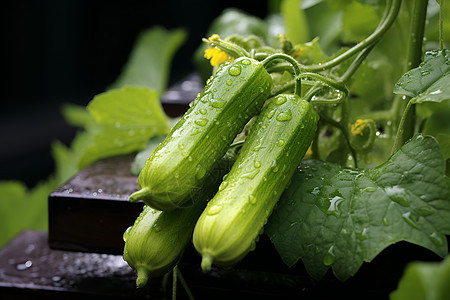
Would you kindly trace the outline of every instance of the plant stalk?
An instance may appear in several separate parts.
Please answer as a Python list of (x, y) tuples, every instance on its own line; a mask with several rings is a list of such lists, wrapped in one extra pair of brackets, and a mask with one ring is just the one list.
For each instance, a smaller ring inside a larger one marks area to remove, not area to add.
[[(411, 34), (409, 38), (407, 60), (407, 70), (418, 67), (422, 60), (422, 50), (424, 33), (427, 13), (428, 0), (413, 0), (413, 7), (410, 30)], [(416, 118), (415, 106), (411, 103), (409, 98), (406, 98), (407, 103), (404, 110), (402, 118), (399, 125), (393, 147), (393, 152), (397, 151), (406, 141), (413, 137), (415, 130), (415, 116)]]

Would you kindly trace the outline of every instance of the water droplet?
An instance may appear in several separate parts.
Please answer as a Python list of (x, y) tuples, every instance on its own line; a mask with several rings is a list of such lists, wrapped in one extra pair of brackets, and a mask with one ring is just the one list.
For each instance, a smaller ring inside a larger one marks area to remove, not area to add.
[(241, 177), (249, 179), (254, 179), (256, 175), (260, 172), (260, 169), (255, 169), (251, 171), (243, 174), (242, 175)]
[(276, 160), (274, 160), (271, 165), (272, 171), (275, 173), (279, 171), (279, 167)]
[(356, 234), (357, 238), (361, 241), (363, 241), (367, 239), (368, 237), (368, 229), (366, 228), (365, 227), (362, 231)]
[(278, 114), (276, 119), (281, 122), (286, 121), (288, 121), (292, 119), (292, 113), (290, 109), (288, 111), (284, 112), (282, 112)]
[(241, 67), (238, 65), (234, 65), (236, 66), (231, 66), (228, 70), (229, 75), (233, 76), (237, 76), (240, 75), (241, 71)]
[(430, 236), (431, 241), (437, 246), (443, 246), (445, 244), (445, 240), (443, 236), (438, 234), (435, 232), (433, 232)]
[(274, 116), (274, 115), (276, 111), (276, 109), (273, 109), (273, 110), (269, 112), (267, 116), (269, 120), (270, 119)]
[(318, 195), (320, 192), (320, 188), (319, 187), (315, 187), (311, 192), (311, 194), (316, 195), (314, 196), (318, 196)]
[(330, 203), (330, 204), (326, 212), (329, 216), (330, 215), (340, 216), (341, 214), (340, 206), (342, 202), (344, 199), (339, 195), (330, 195), (333, 196), (328, 199)]
[(360, 191), (367, 192), (373, 192), (377, 190), (377, 188), (375, 187), (367, 187), (363, 189)]
[(59, 276), (53, 276), (52, 279), (52, 281), (57, 282), (61, 281), (62, 278)]
[(426, 70), (422, 70), (424, 71), (421, 71), (421, 75), (424, 76), (426, 76), (430, 74), (430, 71)]
[(181, 151), (182, 150), (184, 149), (184, 145), (183, 144), (179, 144), (178, 147)]
[(16, 265), (16, 269), (19, 271), (23, 271), (27, 270), (32, 267), (32, 261), (28, 260), (26, 262), (22, 263)]
[(260, 168), (261, 166), (261, 162), (259, 161), (255, 161), (254, 164), (255, 169), (256, 168)]
[(345, 236), (349, 235), (349, 231), (347, 229), (343, 228), (342, 227), (340, 234), (344, 236)]
[(437, 95), (442, 93), (442, 90), (438, 89), (438, 90), (430, 92), (431, 95)]
[(190, 135), (193, 136), (199, 134), (201, 131), (199, 128), (195, 127)]
[(250, 65), (251, 63), (252, 62), (248, 59), (243, 59), (242, 62), (243, 65)]
[(203, 127), (204, 126), (208, 123), (208, 119), (202, 118), (203, 119), (199, 119), (194, 121), (195, 123), (196, 124)]
[(255, 204), (256, 203), (256, 199), (254, 195), (250, 194), (248, 197), (249, 201), (251, 204)]
[(225, 101), (218, 100), (214, 99), (211, 99), (210, 104), (213, 108), (221, 108), (225, 105)]
[(286, 102), (287, 101), (286, 97), (283, 96), (279, 96), (275, 99), (275, 103), (278, 105), (280, 105)]
[(298, 222), (294, 222), (290, 223), (287, 229), (289, 230), (293, 228), (294, 226), (298, 224)]
[(419, 208), (417, 208), (416, 211), (419, 215), (424, 217), (430, 215), (434, 213), (434, 211), (431, 207), (425, 206)]
[(383, 219), (383, 224), (386, 226), (390, 225), (389, 224), (389, 222), (387, 218), (385, 216)]
[(205, 115), (207, 112), (207, 110), (203, 108), (198, 111), (203, 115)]
[(213, 205), (208, 209), (207, 214), (210, 215), (215, 215), (219, 213), (221, 210), (222, 212), (223, 206), (221, 205)]
[(127, 240), (127, 238), (132, 228), (132, 226), (129, 226), (125, 231), (123, 234), (123, 241), (126, 242)]
[(135, 135), (135, 131), (133, 130), (129, 130), (128, 133), (129, 136), (134, 136)]
[(233, 85), (232, 84), (232, 80), (229, 80), (225, 83), (229, 86)]
[(403, 214), (402, 215), (402, 219), (409, 225), (414, 228), (419, 229), (419, 227), (414, 219), (415, 217), (411, 212), (407, 212)]
[(196, 168), (196, 170), (195, 175), (197, 179), (202, 179), (206, 174), (206, 170), (200, 165), (199, 164)]
[(407, 198), (405, 191), (402, 187), (396, 186), (391, 186), (393, 187), (389, 187), (385, 188), (385, 191), (389, 198), (393, 201), (404, 207), (408, 207), (410, 206), (410, 202)]
[(228, 184), (228, 183), (227, 181), (223, 181), (219, 186), (218, 191), (223, 191), (221, 190), (225, 189)]
[(323, 259), (323, 263), (325, 266), (329, 266), (332, 265), (335, 261), (336, 257), (333, 251), (334, 247), (334, 245), (328, 249), (327, 254), (326, 252)]
[(161, 231), (161, 226), (158, 225), (160, 224), (155, 223), (153, 226), (154, 231), (157, 232)]
[(284, 140), (281, 139), (277, 141), (276, 145), (279, 147), (283, 146), (284, 144)]

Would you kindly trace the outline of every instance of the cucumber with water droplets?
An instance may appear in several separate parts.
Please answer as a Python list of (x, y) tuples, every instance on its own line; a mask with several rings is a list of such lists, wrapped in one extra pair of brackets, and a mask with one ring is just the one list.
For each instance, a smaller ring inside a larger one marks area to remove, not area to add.
[(155, 149), (147, 160), (139, 175), (138, 184), (139, 190), (130, 196), (130, 201), (142, 200), (150, 207), (161, 210), (169, 210), (182, 206), (189, 195), (198, 190), (209, 175), (216, 161), (223, 156), (236, 135), (241, 131), (250, 118), (259, 113), (269, 94), (272, 84), (271, 77), (260, 62), (250, 58), (239, 58), (230, 63), (222, 65), (214, 76), (210, 78), (204, 89), (192, 103), (191, 107), (171, 131), (164, 141)]
[(224, 174), (230, 170), (232, 164), (236, 159), (236, 155), (233, 149), (230, 149), (223, 158), (221, 158), (214, 168), (213, 175), (206, 182), (204, 186), (195, 196), (190, 199), (191, 205), (169, 211), (163, 211), (157, 210), (145, 205), (142, 211), (135, 221), (133, 225), (126, 230), (123, 236), (125, 242), (124, 249), (123, 258), (137, 274), (136, 283), (138, 287), (144, 286), (147, 282), (149, 277), (159, 277), (172, 270), (182, 256), (185, 248), (192, 239), (192, 233), (196, 222), (206, 205), (207, 201), (215, 194)]
[(296, 95), (282, 94), (271, 100), (258, 117), (242, 147), (241, 151), (231, 170), (221, 184), (217, 193), (210, 201), (197, 222), (194, 230), (193, 239), (194, 246), (202, 256), (202, 266), (203, 270), (209, 270), (212, 263), (226, 268), (233, 265), (240, 260), (250, 251), (254, 249), (256, 241), (273, 209), (311, 143), (317, 129), (318, 116), (311, 104)]

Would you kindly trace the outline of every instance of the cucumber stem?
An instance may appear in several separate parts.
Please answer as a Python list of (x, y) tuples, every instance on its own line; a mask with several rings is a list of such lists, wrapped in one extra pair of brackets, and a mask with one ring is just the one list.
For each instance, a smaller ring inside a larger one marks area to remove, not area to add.
[(136, 201), (145, 199), (149, 196), (150, 192), (150, 188), (146, 187), (145, 187), (130, 195), (129, 200), (129, 202), (136, 202)]
[(203, 254), (202, 257), (201, 267), (204, 272), (206, 272), (210, 271), (212, 264), (213, 258), (211, 254), (207, 253), (205, 254)]
[(140, 266), (136, 268), (137, 276), (136, 283), (137, 287), (142, 287), (146, 285), (148, 281), (148, 273), (147, 269), (143, 266)]

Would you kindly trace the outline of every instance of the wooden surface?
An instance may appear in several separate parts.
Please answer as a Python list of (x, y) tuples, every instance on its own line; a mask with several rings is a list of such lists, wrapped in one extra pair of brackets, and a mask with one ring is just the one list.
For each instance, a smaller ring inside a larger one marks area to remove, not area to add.
[(130, 175), (130, 168), (133, 156), (120, 156), (99, 161), (84, 169), (69, 181), (50, 194), (48, 203), (49, 219), (49, 244), (51, 248), (59, 249), (114, 254), (121, 254), (123, 250), (123, 241), (122, 236), (124, 231), (131, 226), (143, 207), (142, 202), (131, 203), (127, 200), (131, 193), (137, 190), (137, 176)]
[[(320, 281), (313, 280), (305, 271), (301, 263), (289, 269), (284, 265), (273, 247), (263, 235), (255, 250), (231, 270), (223, 270), (213, 266), (211, 272), (205, 273), (200, 270), (200, 258), (191, 244), (187, 249), (179, 264), (179, 268), (189, 287), (196, 299), (273, 299), (388, 299), (389, 293), (395, 289), (406, 264), (413, 260), (429, 260), (437, 259), (424, 249), (410, 244), (400, 243), (385, 250), (370, 264), (364, 264), (356, 275), (345, 282), (337, 281), (330, 272)], [(123, 260), (121, 255), (115, 255), (50, 249), (47, 242), (48, 236), (46, 232), (32, 231), (24, 231), (0, 251), (0, 299), (84, 299), (95, 296), (99, 299), (171, 299), (172, 282), (170, 273), (166, 281), (161, 278), (150, 278), (147, 286), (140, 289), (135, 288), (135, 274)], [(188, 299), (187, 295), (179, 283), (177, 289), (177, 300)]]

